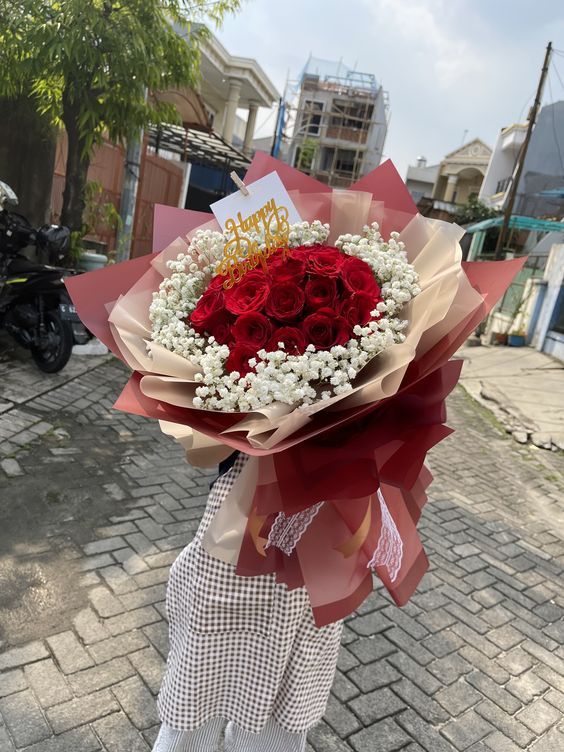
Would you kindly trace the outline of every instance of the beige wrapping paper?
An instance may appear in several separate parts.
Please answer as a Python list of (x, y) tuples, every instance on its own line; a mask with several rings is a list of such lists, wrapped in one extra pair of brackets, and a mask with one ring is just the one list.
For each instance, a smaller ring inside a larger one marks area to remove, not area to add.
[(211, 555), (227, 563), (236, 565), (241, 546), (258, 479), (259, 458), (250, 456), (228, 495), (229, 502), (224, 501), (205, 532), (202, 542), (204, 549)]

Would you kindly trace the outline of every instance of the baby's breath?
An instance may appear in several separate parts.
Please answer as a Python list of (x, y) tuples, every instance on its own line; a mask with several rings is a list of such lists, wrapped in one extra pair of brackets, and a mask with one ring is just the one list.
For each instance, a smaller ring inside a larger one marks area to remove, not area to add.
[[(252, 364), (255, 370), (242, 378), (238, 372), (226, 373), (225, 366), (229, 353), (228, 345), (220, 345), (211, 337), (203, 338), (191, 327), (188, 318), (209, 283), (222, 256), (226, 238), (222, 233), (207, 230), (196, 233), (187, 251), (168, 263), (170, 275), (163, 280), (150, 307), (153, 341), (182, 356), (201, 369), (195, 379), (199, 383), (193, 403), (195, 407), (225, 411), (253, 411), (277, 401), (300, 408), (349, 392), (353, 387), (353, 381), (368, 362), (384, 350), (405, 340), (405, 330), (409, 322), (399, 316), (403, 306), (420, 292), (417, 273), (409, 262), (398, 233), (392, 232), (386, 243), (380, 234), (377, 223), (364, 227), (362, 235), (341, 235), (334, 244), (345, 253), (363, 260), (370, 266), (381, 288), (382, 301), (375, 308), (382, 318), (354, 328), (355, 337), (343, 346), (336, 346), (326, 351), (318, 351), (310, 344), (303, 355), (288, 355), (283, 348), (273, 352), (259, 351)], [(289, 247), (325, 243), (329, 234), (329, 225), (315, 221), (295, 224), (290, 227)], [(257, 242), (264, 244), (264, 239), (259, 236)]]

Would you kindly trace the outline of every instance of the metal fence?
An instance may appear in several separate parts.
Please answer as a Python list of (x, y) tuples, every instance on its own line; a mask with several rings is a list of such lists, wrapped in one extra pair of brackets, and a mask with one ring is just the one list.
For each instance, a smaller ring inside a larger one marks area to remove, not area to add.
[(513, 282), (506, 291), (499, 305), (498, 311), (514, 318), (527, 302), (524, 298), (525, 287), (528, 281), (533, 278), (543, 278), (548, 256), (544, 255), (529, 255), (524, 267), (518, 274)]

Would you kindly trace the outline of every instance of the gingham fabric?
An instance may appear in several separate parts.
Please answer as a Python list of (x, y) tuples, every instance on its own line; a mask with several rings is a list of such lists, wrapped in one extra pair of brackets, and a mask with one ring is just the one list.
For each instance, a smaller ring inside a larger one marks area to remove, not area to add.
[[(226, 725), (224, 741), (226, 745), (221, 748), (226, 752), (304, 752), (306, 741), (306, 732), (295, 734), (287, 732), (270, 718), (260, 733), (252, 734), (241, 729), (231, 722)], [(172, 729), (164, 725), (161, 728), (152, 752), (217, 752), (223, 738), (224, 719), (216, 718), (193, 731), (184, 731)]]
[(285, 584), (276, 584), (274, 574), (242, 578), (235, 574), (234, 567), (209, 555), (201, 546), (202, 536), (247, 460), (242, 454), (230, 470), (216, 481), (210, 494), (204, 516), (194, 539), (182, 552), (173, 564), (167, 590), (167, 608), (170, 625), (170, 650), (165, 675), (158, 699), (160, 717), (164, 725), (177, 730), (193, 730), (219, 717), (229, 720), (241, 730), (257, 735), (270, 720), (291, 734), (300, 734), (315, 725), (323, 716), (335, 671), (342, 629), (342, 620), (319, 629), (315, 626), (305, 587), (288, 591)]

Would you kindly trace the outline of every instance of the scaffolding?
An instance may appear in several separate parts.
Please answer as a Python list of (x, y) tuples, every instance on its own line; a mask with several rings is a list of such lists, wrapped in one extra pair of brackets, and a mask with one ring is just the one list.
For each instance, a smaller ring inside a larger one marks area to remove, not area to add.
[[(333, 63), (309, 59), (299, 81), (289, 88), (294, 94), (293, 99), (287, 107), (285, 129), (292, 130), (289, 152), (289, 160), (293, 166), (334, 187), (346, 187), (361, 177), (369, 159), (380, 161), (389, 115), (388, 95), (376, 81), (375, 76), (347, 69), (341, 62)], [(384, 129), (383, 137), (377, 138), (372, 129), (380, 127)]]

